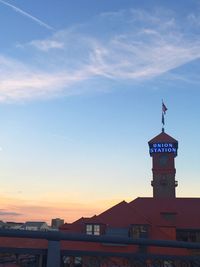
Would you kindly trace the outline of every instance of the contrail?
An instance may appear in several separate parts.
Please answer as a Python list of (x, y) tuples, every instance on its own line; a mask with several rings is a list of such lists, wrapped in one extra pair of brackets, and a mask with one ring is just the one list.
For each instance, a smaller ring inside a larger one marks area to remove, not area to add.
[(53, 30), (53, 28), (47, 24), (43, 22), (35, 17), (26, 12), (15, 6), (3, 0), (0, 0), (0, 4), (1, 3), (12, 8), (15, 11), (31, 19), (36, 22), (40, 25), (50, 30)]

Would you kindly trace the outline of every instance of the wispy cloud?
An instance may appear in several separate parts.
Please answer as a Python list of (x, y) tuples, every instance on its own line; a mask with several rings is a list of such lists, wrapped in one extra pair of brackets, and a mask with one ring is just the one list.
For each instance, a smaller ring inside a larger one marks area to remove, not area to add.
[(81, 82), (90, 77), (91, 73), (90, 69), (86, 67), (72, 72), (66, 70), (58, 71), (41, 71), (36, 70), (30, 66), (14, 60), (2, 57), (0, 57), (0, 101), (8, 101), (29, 99), (36, 98), (51, 97), (56, 96), (62, 93), (69, 94), (76, 94), (71, 86), (75, 83)]
[(7, 211), (9, 210), (0, 209), (0, 216), (21, 216), (22, 214), (17, 212)]
[(32, 15), (13, 5), (3, 0), (0, 0), (0, 4), (1, 3), (11, 8), (15, 11), (23, 15), (39, 24), (39, 25), (44, 27), (50, 30), (53, 30), (53, 28), (39, 19)]
[[(199, 31), (191, 34), (191, 30), (193, 19), (191, 21), (192, 14), (188, 15), (187, 23), (177, 20), (176, 16), (172, 11), (167, 12), (159, 9), (153, 12), (147, 12), (143, 10), (135, 10), (131, 9), (117, 12), (102, 14), (86, 24), (77, 26), (70, 29), (59, 31), (53, 34), (49, 38), (40, 40), (34, 40), (27, 44), (21, 46), (22, 50), (26, 52), (26, 57), (16, 60), (4, 56), (0, 56), (0, 101), (27, 99), (39, 97), (50, 97), (65, 94), (75, 94), (81, 91), (87, 81), (88, 90), (94, 90), (92, 85), (90, 89), (90, 80), (101, 79), (107, 81), (111, 79), (116, 81), (123, 80), (142, 83), (146, 80), (155, 78), (174, 70), (194, 60), (200, 58), (200, 39)], [(98, 34), (95, 28), (99, 29)]]
[(51, 49), (59, 49), (64, 48), (64, 44), (65, 43), (54, 40), (46, 40), (40, 41), (34, 40), (36, 41), (32, 41), (30, 44), (41, 50), (45, 51), (49, 51)]

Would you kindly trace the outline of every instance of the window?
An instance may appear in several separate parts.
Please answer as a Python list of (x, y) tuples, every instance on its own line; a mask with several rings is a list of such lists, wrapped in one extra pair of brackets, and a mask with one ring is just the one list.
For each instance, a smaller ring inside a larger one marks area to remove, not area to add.
[(93, 234), (93, 225), (88, 225), (90, 224), (86, 225), (86, 234), (91, 235)]
[(176, 218), (176, 214), (178, 213), (170, 212), (162, 212), (160, 213), (162, 217), (162, 218), (168, 221), (174, 221)]
[(100, 225), (98, 224), (87, 224), (86, 227), (86, 234), (91, 235), (100, 235)]
[(100, 225), (95, 225), (93, 226), (94, 230), (94, 235), (100, 235)]
[(148, 226), (146, 225), (132, 225), (130, 229), (130, 237), (137, 239), (138, 238), (147, 238), (148, 236)]
[(188, 230), (182, 229), (184, 230), (177, 230), (176, 234), (177, 238), (178, 241), (193, 242), (200, 242), (200, 230), (196, 230), (190, 229), (192, 230)]

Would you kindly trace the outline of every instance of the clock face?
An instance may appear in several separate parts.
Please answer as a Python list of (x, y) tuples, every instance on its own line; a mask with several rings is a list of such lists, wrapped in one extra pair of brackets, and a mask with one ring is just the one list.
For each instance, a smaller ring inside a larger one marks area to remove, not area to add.
[(168, 155), (164, 154), (162, 155), (160, 155), (159, 160), (160, 167), (161, 166), (166, 166), (168, 161)]

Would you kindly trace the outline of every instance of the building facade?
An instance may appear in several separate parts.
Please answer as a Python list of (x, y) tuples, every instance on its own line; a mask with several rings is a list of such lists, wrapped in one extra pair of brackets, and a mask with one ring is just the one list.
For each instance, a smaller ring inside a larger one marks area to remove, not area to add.
[[(149, 152), (152, 159), (152, 179), (151, 184), (153, 188), (153, 197), (140, 197), (135, 199), (130, 202), (123, 201), (100, 214), (89, 218), (82, 218), (70, 224), (64, 223), (59, 230), (68, 233), (79, 233), (97, 236), (103, 235), (108, 236), (123, 237), (127, 237), (135, 239), (168, 240), (173, 240), (195, 242), (200, 242), (200, 198), (189, 198), (191, 197), (179, 198), (176, 197), (176, 188), (178, 184), (175, 178), (176, 171), (175, 166), (175, 160), (178, 150), (178, 141), (163, 131), (148, 142), (149, 146)], [(93, 244), (85, 243), (83, 247), (87, 250), (93, 250), (127, 252), (135, 252), (180, 255), (187, 256), (197, 252), (186, 249), (177, 249), (161, 248), (149, 246), (145, 250), (139, 246), (118, 246), (102, 244)], [(77, 249), (82, 249), (83, 244), (77, 244)]]
[(56, 219), (52, 219), (51, 223), (51, 227), (54, 229), (58, 229), (60, 227), (64, 224), (64, 220), (59, 218), (54, 218)]

